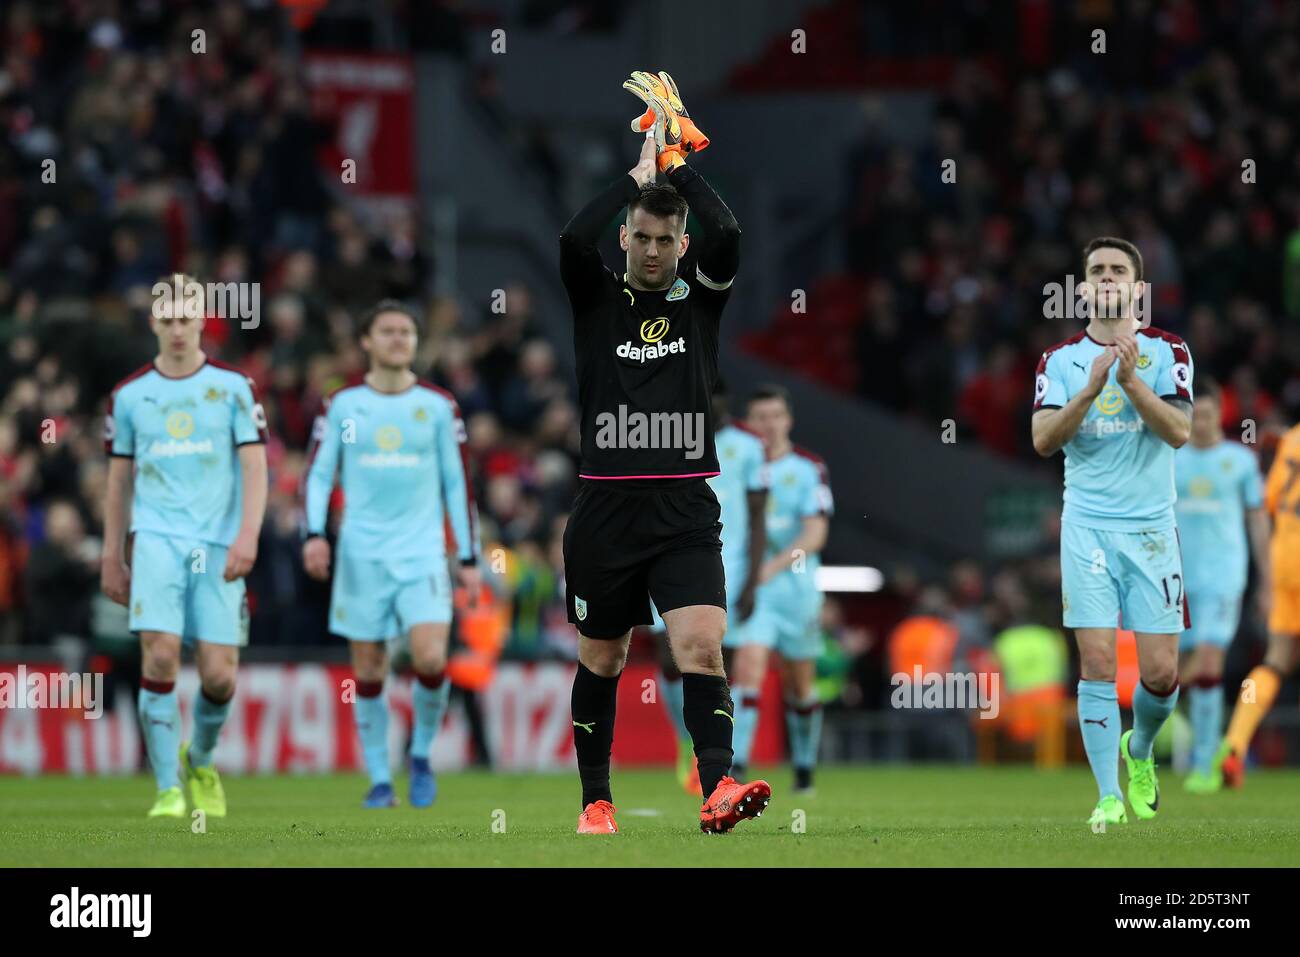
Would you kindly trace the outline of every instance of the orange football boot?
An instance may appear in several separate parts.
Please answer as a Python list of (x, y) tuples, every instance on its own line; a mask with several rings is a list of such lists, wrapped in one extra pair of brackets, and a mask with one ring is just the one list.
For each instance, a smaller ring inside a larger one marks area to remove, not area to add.
[(724, 776), (701, 810), (700, 827), (704, 833), (726, 833), (740, 821), (752, 817), (759, 817), (768, 804), (771, 796), (771, 787), (766, 781), (760, 780), (743, 785), (730, 776)]
[(1245, 769), (1244, 762), (1235, 752), (1230, 750), (1227, 755), (1223, 758), (1221, 766), (1222, 777), (1224, 786), (1231, 789), (1241, 789), (1243, 785)]
[(616, 809), (609, 801), (599, 800), (586, 806), (580, 815), (577, 827), (577, 834), (603, 834), (618, 833), (618, 828), (613, 815)]

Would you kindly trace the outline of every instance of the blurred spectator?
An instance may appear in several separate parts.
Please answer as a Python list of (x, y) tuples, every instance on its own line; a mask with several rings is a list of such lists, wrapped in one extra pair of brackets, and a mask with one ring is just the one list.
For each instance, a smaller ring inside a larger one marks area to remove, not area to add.
[(57, 640), (71, 638), (86, 642), (90, 637), (90, 604), (99, 582), (99, 542), (87, 538), (81, 516), (70, 502), (60, 500), (50, 503), (45, 512), (44, 539), (33, 547), (26, 567), (28, 639), (35, 644), (50, 644)]

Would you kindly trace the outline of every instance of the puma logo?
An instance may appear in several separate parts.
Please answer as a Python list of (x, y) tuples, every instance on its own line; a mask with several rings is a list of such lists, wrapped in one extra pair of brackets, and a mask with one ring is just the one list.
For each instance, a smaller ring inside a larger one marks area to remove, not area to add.
[(1086, 367), (1082, 364), (1078, 362), (1072, 360), (1072, 364), (1078, 368), (1082, 371), (1087, 371)]
[(1099, 725), (1105, 730), (1108, 718), (1103, 718), (1101, 719), (1084, 719), (1083, 723), (1088, 724), (1090, 723)]
[(574, 727), (582, 728), (589, 733), (594, 733), (594, 724), (597, 722), (584, 723), (573, 721), (572, 723)]
[(172, 730), (173, 725), (170, 720), (166, 721), (150, 718), (148, 720), (151, 725), (159, 725)]

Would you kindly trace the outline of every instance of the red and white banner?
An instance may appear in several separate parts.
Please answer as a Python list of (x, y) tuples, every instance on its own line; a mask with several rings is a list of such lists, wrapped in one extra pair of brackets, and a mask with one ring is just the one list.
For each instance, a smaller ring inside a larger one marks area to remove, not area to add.
[[(233, 707), (214, 756), (220, 770), (241, 773), (323, 772), (360, 769), (360, 752), (347, 685), (353, 674), (348, 666), (312, 664), (255, 664), (241, 666)], [(143, 761), (137, 718), (128, 693), (122, 690), (115, 702), (105, 704), (101, 718), (86, 720), (78, 710), (0, 707), (0, 773), (51, 773), (96, 774), (135, 773)], [(479, 700), (496, 769), (508, 771), (554, 771), (574, 768), (570, 699), (574, 666), (549, 662), (537, 665), (503, 664)], [(654, 667), (631, 664), (620, 679), (614, 763), (623, 766), (669, 766), (676, 760), (676, 739), (661, 701)], [(464, 709), (454, 697), (430, 756), (435, 768), (449, 770), (468, 766), (473, 749)], [(762, 712), (752, 760), (759, 763), (779, 760), (783, 749), (782, 714), (774, 673), (764, 691)], [(401, 760), (411, 724), (411, 680), (390, 678), (384, 689), (390, 705), (389, 741), (394, 766)], [(198, 677), (193, 667), (185, 667), (177, 684), (184, 736), (188, 737)], [(49, 663), (24, 665), (27, 673), (58, 670)], [(0, 674), (17, 674), (16, 665), (0, 665)]]
[(414, 125), (415, 76), (411, 58), (403, 55), (310, 53), (304, 57), (306, 82), (310, 91), (313, 117), (334, 129), (334, 137), (320, 148), (320, 160), (328, 175), (341, 182), (345, 159), (355, 162), (355, 182), (347, 188), (365, 198), (413, 198), (416, 192)]

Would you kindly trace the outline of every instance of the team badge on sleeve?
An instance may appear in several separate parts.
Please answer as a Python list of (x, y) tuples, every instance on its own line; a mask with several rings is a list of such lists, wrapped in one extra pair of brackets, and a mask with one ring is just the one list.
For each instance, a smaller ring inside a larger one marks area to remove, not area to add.
[(1049, 388), (1049, 379), (1045, 373), (1041, 373), (1037, 375), (1035, 382), (1035, 395), (1034, 399), (1035, 403), (1041, 402), (1045, 397)]
[(816, 500), (821, 511), (830, 514), (833, 510), (833, 497), (830, 488), (825, 484), (819, 484), (815, 491)]

